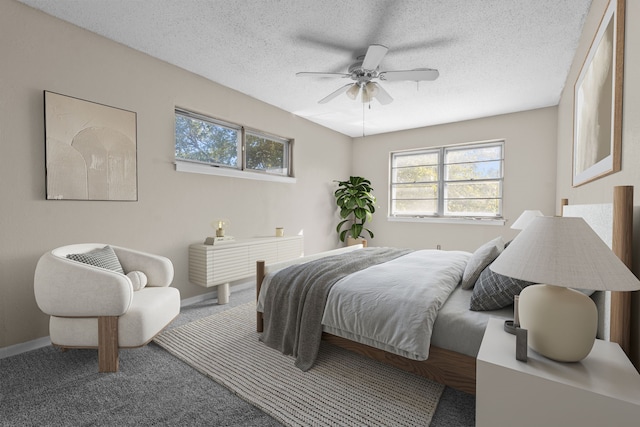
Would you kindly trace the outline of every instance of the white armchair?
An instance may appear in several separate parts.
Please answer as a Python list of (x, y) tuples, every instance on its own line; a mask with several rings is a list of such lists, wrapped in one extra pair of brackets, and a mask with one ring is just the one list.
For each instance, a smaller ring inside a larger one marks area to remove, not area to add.
[[(68, 254), (83, 254), (104, 248), (106, 244), (77, 244), (58, 248), (44, 254), (39, 260), (35, 271), (34, 284), (35, 298), (40, 309), (50, 316), (50, 337), (52, 344), (65, 350), (71, 348), (98, 348), (99, 372), (116, 372), (118, 368), (118, 349), (145, 346), (180, 313), (180, 294), (176, 288), (169, 287), (173, 279), (174, 272), (172, 262), (164, 257), (115, 246), (111, 246), (124, 273), (66, 258)], [(135, 282), (146, 276), (147, 285), (134, 292), (140, 284)]]

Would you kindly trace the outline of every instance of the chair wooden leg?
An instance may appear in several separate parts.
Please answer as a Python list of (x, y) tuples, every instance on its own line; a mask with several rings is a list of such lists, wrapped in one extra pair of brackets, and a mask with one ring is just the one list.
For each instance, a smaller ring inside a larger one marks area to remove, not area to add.
[(98, 341), (99, 372), (117, 372), (119, 359), (118, 348), (118, 317), (110, 316), (103, 316), (98, 318)]

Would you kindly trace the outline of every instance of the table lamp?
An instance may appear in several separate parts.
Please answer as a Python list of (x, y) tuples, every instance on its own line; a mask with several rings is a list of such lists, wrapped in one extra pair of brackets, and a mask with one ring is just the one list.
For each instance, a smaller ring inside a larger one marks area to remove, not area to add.
[(525, 288), (520, 292), (518, 309), (521, 328), (528, 330), (528, 341), (531, 348), (546, 357), (563, 362), (576, 362), (586, 357), (592, 349), (596, 337), (598, 312), (592, 299), (575, 289), (619, 291), (640, 290), (640, 282), (635, 276), (599, 237), (582, 218), (540, 216), (533, 219), (490, 266), (491, 270), (502, 275), (536, 283)]
[(539, 216), (543, 216), (543, 213), (539, 210), (525, 210), (516, 220), (510, 227), (512, 229), (521, 230), (527, 227), (535, 218)]

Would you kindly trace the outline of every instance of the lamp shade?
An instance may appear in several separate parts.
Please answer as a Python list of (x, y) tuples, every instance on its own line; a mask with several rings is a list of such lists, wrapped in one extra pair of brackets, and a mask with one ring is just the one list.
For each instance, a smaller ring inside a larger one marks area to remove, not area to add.
[(365, 103), (370, 102), (372, 101), (374, 97), (376, 97), (379, 91), (379, 86), (374, 82), (368, 82), (363, 88), (362, 102)]
[(347, 95), (350, 99), (355, 100), (357, 97), (360, 91), (360, 86), (356, 83), (357, 84), (353, 84), (346, 92)]
[(515, 221), (510, 228), (513, 229), (521, 230), (527, 227), (535, 218), (539, 216), (543, 216), (543, 213), (539, 210), (525, 210)]
[(640, 289), (640, 282), (635, 276), (599, 237), (582, 218), (540, 216), (535, 218), (510, 244), (498, 258), (491, 264), (490, 269), (499, 274), (531, 282), (549, 284), (562, 287), (595, 290), (628, 291)]

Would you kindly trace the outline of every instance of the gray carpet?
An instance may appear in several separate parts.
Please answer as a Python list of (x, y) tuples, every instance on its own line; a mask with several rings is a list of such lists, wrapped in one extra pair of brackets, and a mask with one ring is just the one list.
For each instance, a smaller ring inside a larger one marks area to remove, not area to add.
[[(97, 350), (77, 350), (62, 352), (50, 346), (0, 360), (0, 426), (102, 426), (131, 425), (279, 426), (278, 422), (152, 343), (144, 348), (120, 351), (120, 372), (113, 374), (98, 374), (97, 369)], [(475, 426), (475, 397), (446, 387), (431, 424), (432, 427)], [(229, 305), (219, 306), (213, 301), (207, 301), (183, 308), (181, 314), (171, 326), (175, 327), (249, 301), (254, 298), (254, 290), (249, 289), (232, 294)]]

